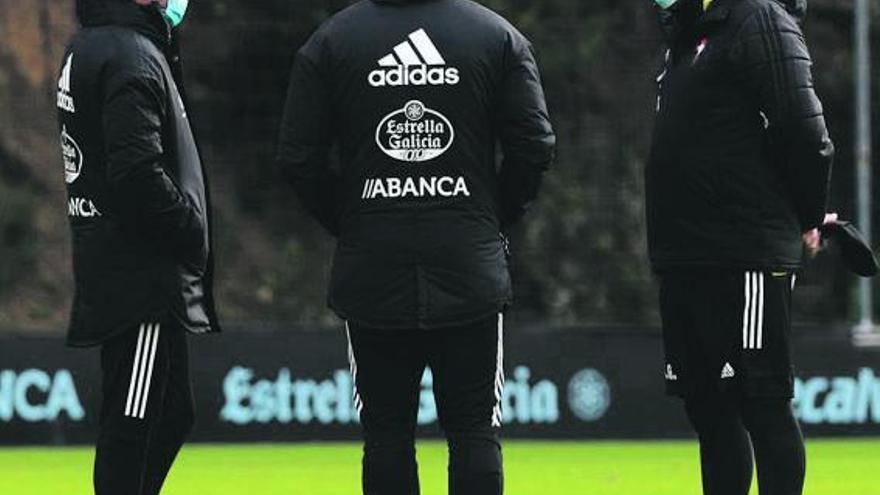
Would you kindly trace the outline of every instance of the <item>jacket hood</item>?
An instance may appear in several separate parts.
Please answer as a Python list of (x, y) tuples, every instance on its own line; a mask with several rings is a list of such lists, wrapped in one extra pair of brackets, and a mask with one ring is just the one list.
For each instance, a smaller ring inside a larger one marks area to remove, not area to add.
[[(807, 12), (807, 6), (808, 0), (772, 0), (782, 5), (788, 13), (795, 17), (798, 21), (802, 21), (805, 19)], [(714, 0), (714, 4), (720, 4), (725, 0)], [(736, 2), (740, 0), (732, 0)], [(729, 1), (725, 3), (730, 3)]]
[(149, 6), (139, 6), (132, 0), (76, 0), (76, 13), (81, 26), (90, 27), (106, 25), (117, 25), (131, 28), (153, 40), (160, 46), (165, 47), (170, 43), (170, 28), (164, 18), (157, 4), (153, 4)]
[[(704, 15), (702, 6), (703, 0), (679, 0), (672, 9), (659, 9), (659, 18), (661, 27), (669, 39), (675, 39), (680, 34), (701, 20), (723, 20), (735, 3), (742, 0), (714, 0), (708, 11)], [(807, 15), (807, 0), (772, 0), (780, 5), (802, 25)]]
[(431, 0), (373, 0), (375, 3), (384, 4), (401, 5), (415, 3), (421, 3), (426, 2)]
[(806, 17), (807, 11), (807, 0), (775, 0), (782, 4), (791, 15), (795, 17), (798, 21), (803, 22)]
[[(667, 9), (657, 8), (659, 24), (668, 42), (673, 43), (684, 33), (688, 32), (698, 21), (702, 13), (702, 0), (680, 0), (671, 8)], [(716, 4), (722, 0), (715, 0)]]

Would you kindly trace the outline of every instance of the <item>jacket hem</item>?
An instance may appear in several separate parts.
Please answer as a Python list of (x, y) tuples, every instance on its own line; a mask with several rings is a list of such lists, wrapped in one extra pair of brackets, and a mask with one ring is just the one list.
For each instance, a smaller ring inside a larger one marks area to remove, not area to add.
[(409, 330), (440, 331), (469, 325), (506, 311), (510, 304), (507, 300), (499, 303), (490, 310), (485, 310), (455, 317), (433, 319), (429, 321), (417, 318), (407, 321), (403, 321), (399, 319), (387, 320), (380, 317), (362, 317), (353, 315), (333, 306), (330, 307), (340, 319), (355, 325), (378, 330)]
[(703, 261), (695, 260), (693, 261), (652, 261), (651, 264), (653, 270), (658, 273), (666, 271), (688, 269), (731, 269), (754, 270), (799, 270), (803, 268), (804, 262), (739, 261)]
[(121, 335), (128, 331), (135, 330), (138, 325), (149, 320), (164, 320), (171, 312), (159, 305), (158, 306), (139, 313), (134, 317), (116, 326), (112, 330), (102, 333), (102, 335), (89, 339), (82, 339), (74, 337), (75, 329), (81, 326), (72, 323), (68, 329), (68, 336), (66, 342), (67, 347), (76, 348), (88, 348), (100, 346), (112, 339)]
[(86, 340), (68, 338), (65, 345), (70, 348), (79, 348), (81, 349), (98, 347), (119, 336), (131, 331), (135, 331), (137, 324), (121, 326), (117, 329), (102, 336), (94, 339)]

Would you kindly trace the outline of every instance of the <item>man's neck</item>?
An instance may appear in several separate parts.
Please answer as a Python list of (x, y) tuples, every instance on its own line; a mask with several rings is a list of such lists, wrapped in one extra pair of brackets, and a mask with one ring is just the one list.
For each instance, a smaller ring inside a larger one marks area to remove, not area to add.
[(713, 0), (703, 0), (703, 10), (707, 12), (713, 2)]

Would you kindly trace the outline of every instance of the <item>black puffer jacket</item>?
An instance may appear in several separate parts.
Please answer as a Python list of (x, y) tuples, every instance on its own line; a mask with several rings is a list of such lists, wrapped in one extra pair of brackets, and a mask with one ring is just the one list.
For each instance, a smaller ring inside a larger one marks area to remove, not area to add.
[(166, 23), (157, 7), (140, 7), (128, 0), (78, 0), (77, 11), (83, 27), (72, 40), (62, 62), (57, 93), (59, 124), (73, 242), (73, 262), (76, 291), (69, 329), (69, 344), (77, 346), (97, 345), (140, 322), (170, 314), (194, 334), (218, 331), (212, 291), (213, 261), (210, 238), (210, 203), (205, 173), (187, 115), (176, 52)]
[[(500, 311), (511, 302), (511, 285), (502, 232), (518, 221), (535, 198), (543, 175), (552, 161), (555, 139), (546, 108), (539, 73), (529, 42), (503, 18), (470, 0), (363, 0), (327, 21), (297, 53), (280, 140), (279, 165), (307, 208), (339, 240), (334, 263), (329, 302), (342, 318), (373, 327), (430, 329), (466, 323)], [(341, 171), (330, 170), (329, 151), (335, 143), (340, 151)], [(504, 159), (499, 168), (496, 164), (496, 142), (500, 142)]]
[(681, 0), (664, 22), (671, 37), (666, 66), (659, 78), (659, 96), (654, 140), (646, 175), (650, 257), (657, 270), (686, 267), (717, 266), (754, 269), (795, 268), (801, 266), (803, 254), (801, 234), (820, 225), (823, 219), (834, 150), (826, 128), (822, 106), (814, 90), (810, 58), (800, 24), (806, 9), (804, 0), (715, 0), (704, 14), (699, 0)]

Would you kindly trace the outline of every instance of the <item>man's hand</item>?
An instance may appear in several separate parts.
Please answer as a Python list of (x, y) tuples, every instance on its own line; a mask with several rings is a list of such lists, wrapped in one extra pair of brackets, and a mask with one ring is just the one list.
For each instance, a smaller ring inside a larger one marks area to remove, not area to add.
[[(810, 256), (815, 256), (821, 249), (821, 234), (818, 229), (814, 229), (803, 234), (802, 238)], [(825, 216), (823, 224), (827, 224), (837, 222), (839, 218), (839, 215), (835, 213), (830, 213)]]

